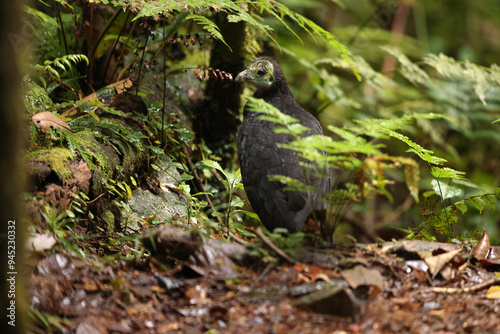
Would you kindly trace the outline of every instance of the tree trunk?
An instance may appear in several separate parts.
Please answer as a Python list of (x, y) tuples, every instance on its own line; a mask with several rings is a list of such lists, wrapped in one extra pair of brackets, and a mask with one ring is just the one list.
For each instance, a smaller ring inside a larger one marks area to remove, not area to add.
[[(242, 84), (236, 84), (232, 81), (215, 79), (211, 76), (207, 84), (204, 95), (205, 99), (201, 105), (196, 111), (196, 117), (194, 128), (198, 134), (215, 153), (223, 158), (225, 162), (230, 161), (234, 156), (234, 150), (228, 150), (228, 147), (234, 147), (234, 145), (227, 145), (234, 142), (236, 133), (240, 122), (238, 116), (240, 105), (240, 96), (242, 92)], [(230, 23), (227, 19), (227, 14), (223, 13), (218, 13), (214, 21), (220, 29), (222, 34), (225, 38), (226, 43), (231, 47), (232, 51), (222, 42), (215, 42), (211, 51), (210, 66), (214, 70), (218, 69), (233, 74), (233, 78), (244, 68), (245, 54), (243, 51), (245, 42), (245, 23)]]

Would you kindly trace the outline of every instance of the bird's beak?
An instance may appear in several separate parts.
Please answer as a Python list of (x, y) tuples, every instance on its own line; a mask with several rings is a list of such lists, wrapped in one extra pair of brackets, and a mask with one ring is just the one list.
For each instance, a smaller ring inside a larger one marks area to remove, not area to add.
[(241, 82), (246, 81), (247, 75), (247, 70), (245, 70), (243, 71), (236, 76), (235, 81), (236, 82)]

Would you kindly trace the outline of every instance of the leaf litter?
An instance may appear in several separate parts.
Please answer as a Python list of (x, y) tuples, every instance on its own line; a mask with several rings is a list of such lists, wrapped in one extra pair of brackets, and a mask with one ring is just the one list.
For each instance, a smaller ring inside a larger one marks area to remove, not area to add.
[[(233, 333), (248, 330), (260, 333), (500, 333), (500, 283), (497, 246), (490, 246), (486, 231), (476, 246), (406, 240), (347, 249), (297, 250), (295, 264), (274, 261), (256, 256), (244, 246), (204, 237), (196, 233), (165, 225), (145, 235), (142, 241), (154, 256), (141, 262), (121, 262), (112, 266), (97, 266), (57, 253), (46, 256), (34, 267), (28, 285), (35, 324), (32, 332), (66, 332), (89, 333), (191, 333), (208, 332)], [(318, 262), (311, 254), (318, 251)]]

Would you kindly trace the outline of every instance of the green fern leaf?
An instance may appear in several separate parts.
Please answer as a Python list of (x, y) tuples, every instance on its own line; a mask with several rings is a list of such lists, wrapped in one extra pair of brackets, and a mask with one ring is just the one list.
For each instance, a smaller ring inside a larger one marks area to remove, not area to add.
[(432, 166), (431, 169), (431, 174), (436, 178), (449, 178), (459, 180), (467, 180), (464, 176), (466, 173), (449, 168), (445, 167), (444, 168), (440, 167)]
[(194, 14), (190, 14), (184, 19), (188, 20), (192, 19), (193, 20), (199, 24), (203, 26), (203, 28), (220, 40), (232, 51), (230, 47), (225, 41), (222, 35), (218, 26), (213, 22), (206, 17), (201, 15)]
[(455, 203), (454, 202), (455, 207), (459, 209), (463, 215), (468, 209), (468, 208), (464, 201), (460, 201)]
[(452, 207), (446, 207), (446, 208), (438, 212), (437, 215), (427, 221), (427, 224), (431, 226), (435, 229), (437, 233), (441, 234), (446, 233), (450, 233), (451, 228), (451, 224), (456, 223), (458, 219)]
[(471, 197), (466, 200), (471, 203), (476, 209), (478, 209), (480, 214), (481, 214), (484, 208), (484, 203), (480, 198), (476, 197)]
[(407, 152), (412, 152), (416, 154), (423, 160), (431, 164), (438, 165), (442, 164), (447, 161), (442, 158), (434, 156), (432, 151), (425, 149), (408, 138), (408, 137), (394, 131), (385, 129), (381, 129), (381, 131), (386, 133), (392, 137), (397, 139), (407, 144), (410, 148)]
[(443, 200), (463, 195), (463, 190), (457, 187), (451, 186), (439, 181), (435, 179), (434, 178), (431, 182), (433, 188), (436, 194), (438, 194)]
[(425, 85), (429, 82), (429, 78), (428, 74), (419, 67), (410, 61), (407, 56), (402, 53), (398, 50), (392, 47), (385, 46), (381, 48), (393, 56), (399, 61), (402, 66), (401, 70), (401, 74), (413, 84), (420, 84)]
[(495, 195), (489, 194), (485, 194), (481, 196), (480, 195), (481, 200), (487, 205), (491, 208), (494, 209), (496, 208), (496, 199)]

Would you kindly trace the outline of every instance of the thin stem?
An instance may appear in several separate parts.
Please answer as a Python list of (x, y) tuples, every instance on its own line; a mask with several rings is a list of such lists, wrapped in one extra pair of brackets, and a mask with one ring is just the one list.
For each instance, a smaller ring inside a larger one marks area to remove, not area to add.
[[(141, 77), (141, 73), (144, 57), (146, 50), (148, 40), (150, 35), (153, 28), (153, 26), (150, 26), (147, 34), (143, 49), (139, 66), (139, 69), (137, 81), (139, 82)], [(139, 89), (137, 86), (136, 95), (137, 97), (139, 90)]]
[(164, 60), (163, 58), (164, 66), (163, 89), (163, 101), (162, 112), (161, 133), (161, 147), (165, 146), (164, 145), (164, 121), (166, 98), (166, 73), (167, 69), (166, 60), (166, 38), (165, 23), (163, 26), (163, 43), (164, 41), (163, 50), (163, 54)]

